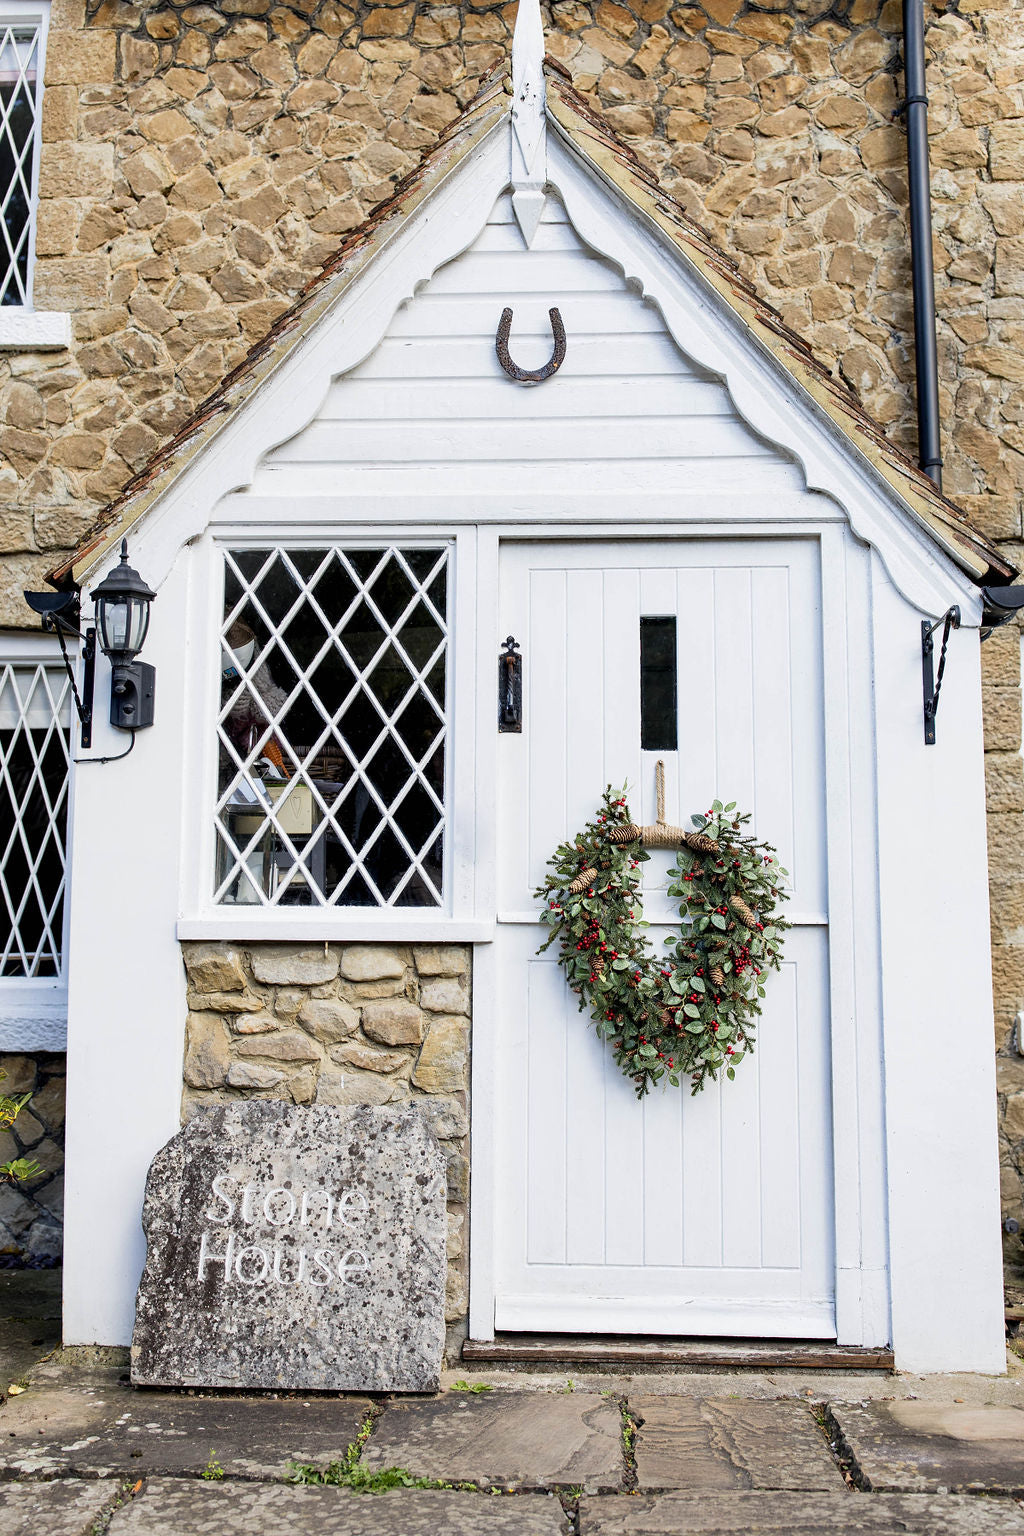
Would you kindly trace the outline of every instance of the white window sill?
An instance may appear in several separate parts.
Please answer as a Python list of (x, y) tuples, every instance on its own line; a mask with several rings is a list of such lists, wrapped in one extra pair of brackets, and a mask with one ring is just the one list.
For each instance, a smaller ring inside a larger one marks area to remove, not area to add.
[(297, 942), (488, 943), (494, 939), (494, 922), (433, 916), (415, 919), (395, 915), (374, 922), (358, 916), (341, 916), (334, 910), (326, 909), (321, 913), (312, 912), (305, 918), (255, 910), (245, 913), (233, 913), (193, 919), (179, 919), (175, 932), (179, 940), (223, 940), (272, 942)]
[(50, 1051), (64, 1052), (67, 1044), (67, 1012), (66, 991), (60, 987), (11, 978), (0, 981), (0, 1052)]
[(71, 314), (63, 312), (35, 311), (13, 306), (0, 306), (0, 350), (58, 350), (68, 348), (71, 343)]

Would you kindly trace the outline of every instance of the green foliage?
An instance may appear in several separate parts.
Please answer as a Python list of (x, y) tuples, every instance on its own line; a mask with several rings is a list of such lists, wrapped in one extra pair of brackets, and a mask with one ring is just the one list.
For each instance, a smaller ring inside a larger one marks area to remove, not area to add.
[[(19, 1182), (29, 1180), (39, 1175), (43, 1170), (36, 1160), (29, 1158), (17, 1158), (0, 1165), (0, 1180), (8, 1182)], [(13, 1126), (19, 1114), (31, 1100), (31, 1092), (14, 1096), (7, 1096), (0, 1094), (0, 1131), (7, 1131)], [(0, 1068), (0, 1082), (4, 1081), (8, 1074)]]
[(39, 1175), (43, 1170), (35, 1159), (21, 1157), (0, 1165), (0, 1178), (10, 1182), (17, 1182), (29, 1180)]
[(310, 1464), (291, 1463), (290, 1482), (311, 1485), (324, 1485), (345, 1487), (355, 1492), (377, 1494), (400, 1488), (433, 1488), (445, 1485), (422, 1478), (418, 1479), (404, 1469), (393, 1467), (374, 1471), (364, 1466), (360, 1461), (350, 1462), (347, 1457), (339, 1461), (333, 1461), (322, 1469)]
[[(546, 903), (541, 917), (551, 931), (541, 950), (558, 941), (560, 962), (569, 985), (593, 1020), (599, 1036), (610, 1043), (617, 1063), (642, 1097), (660, 1080), (677, 1087), (686, 1076), (695, 1094), (722, 1071), (732, 1080), (737, 1064), (753, 1049), (767, 971), (780, 967), (783, 931), (789, 926), (776, 910), (786, 898), (785, 877), (772, 846), (757, 842), (742, 830), (751, 817), (717, 800), (705, 815), (692, 817), (694, 829), (718, 845), (712, 852), (682, 846), (669, 876), (668, 893), (678, 901), (681, 931), (666, 941), (670, 954), (659, 960), (643, 932), (639, 890), (641, 865), (650, 857), (639, 842), (613, 843), (608, 833), (631, 824), (625, 788), (618, 793), (608, 786), (598, 815), (574, 839), (561, 845), (549, 861), (551, 872), (535, 894)], [(591, 885), (576, 894), (570, 887), (587, 868), (597, 872)]]
[[(0, 1095), (0, 1131), (5, 1131), (11, 1128), (20, 1112), (29, 1102), (32, 1096), (30, 1092), (15, 1096)], [(0, 1068), (0, 1082), (7, 1078), (7, 1073)]]
[(218, 1481), (223, 1479), (225, 1475), (224, 1469), (216, 1457), (215, 1452), (211, 1449), (206, 1466), (200, 1475), (203, 1480), (212, 1481)]
[(487, 1393), (493, 1390), (492, 1385), (481, 1382), (475, 1382), (471, 1384), (463, 1380), (459, 1380), (449, 1386), (449, 1390), (455, 1392), (465, 1392), (475, 1394)]
[(355, 1439), (347, 1448), (343, 1457), (321, 1468), (313, 1464), (290, 1462), (288, 1481), (295, 1484), (345, 1487), (356, 1493), (378, 1494), (400, 1488), (432, 1489), (445, 1488), (476, 1488), (471, 1484), (455, 1484), (415, 1476), (403, 1468), (393, 1467), (375, 1470), (367, 1467), (361, 1461), (364, 1446), (373, 1428), (375, 1415), (371, 1412), (364, 1420)]

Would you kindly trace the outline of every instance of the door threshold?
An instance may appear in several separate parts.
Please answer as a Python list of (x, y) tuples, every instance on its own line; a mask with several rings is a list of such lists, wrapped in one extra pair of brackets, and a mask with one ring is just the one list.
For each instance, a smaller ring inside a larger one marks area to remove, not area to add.
[(764, 1370), (790, 1368), (893, 1372), (895, 1356), (889, 1347), (870, 1348), (838, 1344), (827, 1340), (796, 1341), (771, 1339), (626, 1337), (605, 1335), (502, 1334), (489, 1341), (466, 1340), (461, 1351), (465, 1362), (484, 1364), (615, 1367), (676, 1367), (683, 1370), (716, 1369)]

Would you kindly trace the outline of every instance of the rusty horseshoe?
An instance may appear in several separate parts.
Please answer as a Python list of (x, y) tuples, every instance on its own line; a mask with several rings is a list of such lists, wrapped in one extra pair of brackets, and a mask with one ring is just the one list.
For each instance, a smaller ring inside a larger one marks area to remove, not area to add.
[(534, 383), (545, 381), (559, 369), (566, 355), (566, 334), (558, 308), (550, 308), (549, 313), (554, 344), (553, 353), (547, 364), (537, 370), (528, 370), (520, 367), (512, 361), (508, 349), (513, 313), (512, 308), (504, 308), (496, 334), (496, 353), (501, 366), (508, 376), (517, 382)]

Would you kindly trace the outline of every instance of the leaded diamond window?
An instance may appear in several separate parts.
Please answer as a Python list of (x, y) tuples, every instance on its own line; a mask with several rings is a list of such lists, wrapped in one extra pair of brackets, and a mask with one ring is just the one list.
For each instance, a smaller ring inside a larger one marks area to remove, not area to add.
[(42, 22), (38, 17), (24, 22), (0, 22), (0, 305), (28, 305), (30, 300), (30, 264), (35, 181), (37, 172), (42, 73)]
[(224, 904), (435, 908), (443, 905), (446, 805), (449, 550), (446, 546), (234, 549), (225, 553), (225, 599), (221, 644), (216, 901)]
[(63, 667), (44, 664), (0, 664), (0, 977), (57, 978), (61, 970), (70, 739), (70, 704), (68, 679)]

